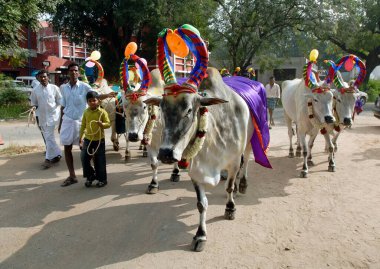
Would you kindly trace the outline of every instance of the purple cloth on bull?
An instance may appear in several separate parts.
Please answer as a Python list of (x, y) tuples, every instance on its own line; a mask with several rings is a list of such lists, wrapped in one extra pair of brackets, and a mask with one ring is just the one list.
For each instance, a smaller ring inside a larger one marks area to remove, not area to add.
[(250, 110), (255, 122), (252, 124), (256, 125), (251, 141), (252, 148), (255, 159), (256, 162), (263, 166), (268, 168), (272, 168), (272, 167), (267, 157), (266, 152), (269, 145), (270, 139), (269, 129), (267, 119), (266, 94), (264, 86), (259, 82), (250, 80), (250, 79), (242, 77), (238, 77), (224, 77), (223, 81), (229, 86), (238, 94), (244, 99)]
[[(256, 163), (268, 168), (272, 168), (272, 167), (267, 157), (266, 152), (269, 145), (270, 139), (269, 129), (267, 119), (266, 94), (265, 88), (260, 82), (254, 81), (244, 77), (235, 76), (233, 77), (223, 77), (223, 81), (232, 89), (244, 99), (247, 104), (256, 123), (257, 129), (255, 128), (251, 140), (251, 144)], [(180, 85), (188, 79), (186, 78), (177, 78), (177, 81)]]

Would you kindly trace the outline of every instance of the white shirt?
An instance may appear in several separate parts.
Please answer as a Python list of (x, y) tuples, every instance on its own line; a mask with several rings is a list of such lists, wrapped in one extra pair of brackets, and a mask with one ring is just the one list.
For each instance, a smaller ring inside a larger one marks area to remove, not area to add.
[(65, 84), (61, 85), (60, 89), (62, 95), (61, 104), (64, 108), (63, 113), (64, 111), (64, 118), (67, 117), (73, 120), (81, 120), (83, 113), (87, 106), (86, 95), (89, 92), (94, 90), (86, 83), (82, 82), (78, 80), (76, 84), (72, 88), (69, 82)]
[(280, 98), (280, 86), (278, 84), (274, 83), (275, 84), (271, 87), (272, 86), (268, 83), (265, 88), (266, 92), (267, 99), (268, 98)]
[(38, 115), (39, 123), (40, 126), (52, 126), (56, 125), (59, 119), (60, 111), (60, 103), (62, 97), (58, 87), (52, 84), (49, 84), (45, 87), (41, 84), (34, 88), (31, 94), (31, 106), (37, 106), (36, 114)]

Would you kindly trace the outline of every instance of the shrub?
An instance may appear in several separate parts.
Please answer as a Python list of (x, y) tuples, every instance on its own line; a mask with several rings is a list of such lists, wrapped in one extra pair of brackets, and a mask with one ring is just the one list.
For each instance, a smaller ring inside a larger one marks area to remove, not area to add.
[(370, 80), (366, 86), (368, 97), (368, 98), (370, 102), (374, 102), (377, 97), (379, 96), (380, 92), (380, 80)]
[(13, 88), (2, 88), (4, 89), (0, 89), (0, 106), (2, 106), (14, 104), (18, 104), (25, 103), (28, 99), (28, 97), (26, 93), (19, 91)]

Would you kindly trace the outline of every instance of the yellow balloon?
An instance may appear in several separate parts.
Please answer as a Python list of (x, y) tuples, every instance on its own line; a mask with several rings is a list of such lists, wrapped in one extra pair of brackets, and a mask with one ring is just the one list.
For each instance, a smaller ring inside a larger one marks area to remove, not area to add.
[(131, 54), (135, 54), (137, 50), (137, 44), (135, 42), (131, 42), (126, 46), (124, 54), (126, 59), (129, 59), (130, 55)]
[(316, 62), (319, 55), (319, 54), (318, 50), (314, 49), (310, 52), (309, 59), (311, 62)]
[(176, 33), (171, 30), (169, 30), (166, 37), (166, 40), (169, 47), (172, 52), (179, 57), (183, 58), (187, 56), (189, 53), (189, 49), (186, 44), (184, 40)]
[(90, 58), (92, 59), (90, 60), (96, 61), (100, 59), (101, 55), (99, 51), (93, 51), (91, 54)]

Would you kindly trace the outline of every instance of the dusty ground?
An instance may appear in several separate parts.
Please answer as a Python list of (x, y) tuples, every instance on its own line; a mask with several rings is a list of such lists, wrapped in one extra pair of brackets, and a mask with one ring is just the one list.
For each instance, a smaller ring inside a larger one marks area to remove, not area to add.
[[(309, 178), (303, 179), (298, 177), (302, 159), (289, 159), (287, 132), (282, 122), (281, 111), (277, 110), (277, 126), (271, 130), (271, 149), (269, 154), (274, 170), (264, 169), (252, 161), (249, 170), (249, 187), (245, 196), (238, 195), (236, 219), (232, 221), (224, 220), (225, 196), (223, 183), (209, 191), (208, 228), (208, 242), (204, 253), (194, 253), (188, 249), (196, 229), (198, 220), (195, 195), (188, 176), (184, 174), (179, 184), (168, 181), (171, 169), (168, 165), (160, 168), (161, 190), (158, 195), (146, 195), (144, 191), (150, 179), (150, 168), (134, 144), (134, 157), (130, 163), (125, 164), (120, 153), (113, 152), (109, 144), (107, 149), (109, 185), (102, 189), (83, 187), (83, 180), (78, 184), (65, 188), (58, 186), (67, 175), (65, 162), (45, 171), (39, 169), (44, 156), (39, 152), (10, 157), (0, 156), (0, 268), (380, 268), (380, 121), (372, 116), (371, 104), (367, 104), (367, 110), (357, 117), (353, 128), (341, 135), (339, 151), (336, 156), (337, 169), (335, 173), (327, 172), (327, 155), (323, 153), (324, 142), (322, 137), (317, 138), (314, 154), (315, 167), (311, 168)], [(27, 128), (25, 122), (1, 122), (0, 131), (7, 145), (20, 142), (25, 145), (42, 144), (35, 126)], [(77, 173), (81, 174), (78, 150), (75, 154)]]

